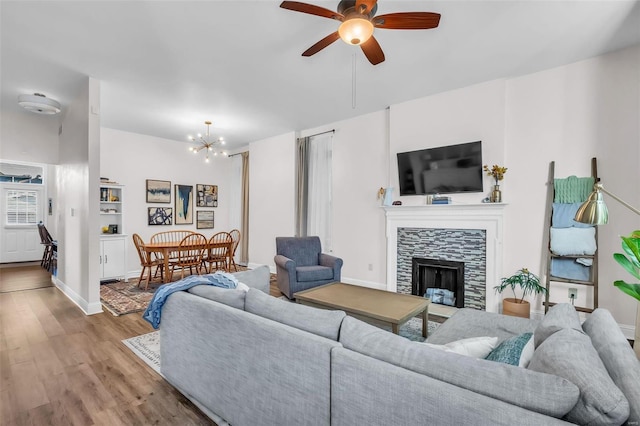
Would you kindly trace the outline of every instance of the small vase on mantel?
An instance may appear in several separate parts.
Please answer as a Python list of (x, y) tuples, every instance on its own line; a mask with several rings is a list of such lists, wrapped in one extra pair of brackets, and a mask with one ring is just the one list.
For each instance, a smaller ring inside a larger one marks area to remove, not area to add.
[(492, 186), (494, 187), (493, 188), (490, 195), (490, 201), (493, 203), (498, 203), (502, 202), (502, 194), (500, 188), (501, 187), (497, 184)]

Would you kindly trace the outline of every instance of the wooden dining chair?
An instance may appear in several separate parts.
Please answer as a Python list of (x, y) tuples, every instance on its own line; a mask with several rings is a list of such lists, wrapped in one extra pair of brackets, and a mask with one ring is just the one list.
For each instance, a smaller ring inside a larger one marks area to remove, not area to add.
[(186, 268), (189, 268), (190, 273), (193, 274), (193, 268), (200, 275), (204, 254), (206, 250), (207, 242), (206, 238), (201, 234), (195, 233), (191, 233), (182, 239), (178, 246), (177, 252), (177, 259), (170, 262), (170, 281), (173, 281), (173, 274), (176, 268), (181, 268), (181, 279), (184, 278), (184, 272)]
[[(144, 279), (146, 282), (144, 289), (146, 291), (152, 278), (152, 270), (155, 266), (155, 271), (153, 274), (154, 279), (160, 271), (161, 279), (164, 275), (164, 262), (160, 259), (154, 259), (151, 254), (144, 249), (144, 240), (136, 233), (132, 236), (135, 248), (136, 246), (142, 268), (138, 283), (139, 288)], [(149, 272), (146, 275), (146, 281), (145, 278), (145, 272)]]
[[(176, 230), (174, 231), (165, 231), (154, 234), (151, 238), (150, 241), (151, 244), (156, 243), (161, 243), (180, 242), (186, 237), (194, 233), (193, 231), (185, 230)], [(178, 255), (177, 251), (169, 254), (170, 261), (173, 260), (173, 261), (177, 260)], [(159, 253), (154, 253), (155, 258), (163, 260), (163, 254), (158, 252)]]
[(208, 242), (208, 248), (206, 256), (203, 260), (203, 263), (209, 265), (206, 266), (207, 272), (210, 272), (221, 269), (228, 272), (228, 261), (230, 246), (233, 242), (231, 235), (227, 232), (220, 232), (213, 235)]
[(233, 243), (230, 258), (231, 263), (230, 268), (232, 265), (234, 269), (237, 273), (238, 269), (235, 260), (235, 256), (237, 248), (240, 242), (241, 234), (239, 230), (238, 229), (234, 229), (229, 232), (231, 236)]

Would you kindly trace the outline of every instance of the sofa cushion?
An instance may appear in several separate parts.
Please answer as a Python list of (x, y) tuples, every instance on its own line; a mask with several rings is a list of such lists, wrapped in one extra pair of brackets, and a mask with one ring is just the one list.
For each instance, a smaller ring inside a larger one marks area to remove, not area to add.
[(239, 309), (244, 310), (245, 306), (245, 298), (246, 292), (240, 289), (228, 289), (207, 285), (199, 285), (188, 289), (188, 292), (198, 296), (203, 297)]
[(265, 265), (261, 265), (253, 269), (244, 271), (236, 272), (231, 275), (236, 277), (238, 281), (243, 283), (249, 286), (249, 287), (258, 289), (267, 294), (269, 294), (270, 274), (269, 267)]
[(595, 310), (582, 325), (583, 329), (590, 338), (594, 347), (613, 381), (626, 397), (630, 407), (630, 413), (628, 421), (629, 425), (640, 425), (640, 362), (611, 314), (608, 310), (600, 308)]
[(337, 340), (341, 324), (346, 315), (344, 311), (336, 311), (320, 309), (286, 301), (267, 295), (255, 289), (251, 289), (246, 293), (245, 306), (245, 310), (255, 314), (302, 330), (328, 338), (333, 340)]
[(579, 317), (577, 312), (573, 306), (567, 303), (554, 305), (547, 313), (534, 332), (534, 343), (536, 348), (550, 336), (558, 331), (569, 328), (582, 333), (582, 329)]
[(325, 266), (316, 265), (314, 266), (300, 266), (296, 268), (296, 275), (297, 281), (304, 282), (324, 280), (331, 279), (333, 278), (333, 269)]
[(485, 359), (492, 361), (499, 362), (521, 367), (527, 367), (534, 352), (533, 334), (528, 332), (505, 340), (498, 345)]
[(564, 416), (567, 420), (577, 424), (588, 425), (604, 424), (609, 425), (620, 425), (629, 417), (629, 405), (625, 397), (613, 382), (587, 335), (572, 328), (566, 328), (552, 334), (537, 347), (528, 368), (531, 370), (563, 377), (575, 384), (580, 390), (580, 396), (577, 404)]
[(339, 340), (346, 348), (360, 353), (465, 389), (534, 411), (554, 417), (561, 417), (573, 407), (578, 399), (578, 388), (566, 379), (553, 375), (537, 373), (510, 365), (483, 360), (431, 348), (421, 343), (412, 342), (407, 339), (380, 329), (348, 316), (343, 321)]

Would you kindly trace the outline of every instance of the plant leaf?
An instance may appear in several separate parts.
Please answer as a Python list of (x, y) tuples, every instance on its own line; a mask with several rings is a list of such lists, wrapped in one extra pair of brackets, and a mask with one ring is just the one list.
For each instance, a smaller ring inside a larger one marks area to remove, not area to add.
[(630, 260), (636, 267), (640, 267), (640, 238), (628, 237), (621, 237), (623, 241), (622, 246), (623, 250), (629, 255)]
[(640, 279), (640, 269), (633, 264), (627, 257), (620, 253), (615, 253), (613, 256), (616, 261), (628, 272), (636, 278)]
[(640, 284), (630, 284), (625, 282), (621, 280), (614, 281), (614, 286), (615, 286), (625, 293), (631, 296), (640, 301)]

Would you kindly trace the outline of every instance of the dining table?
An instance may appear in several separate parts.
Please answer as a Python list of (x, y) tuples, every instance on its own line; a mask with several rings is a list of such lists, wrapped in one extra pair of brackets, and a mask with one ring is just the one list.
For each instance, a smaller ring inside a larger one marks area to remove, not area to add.
[[(147, 253), (152, 254), (161, 255), (164, 262), (164, 266), (163, 283), (168, 283), (170, 278), (169, 269), (170, 258), (172, 253), (177, 252), (181, 241), (167, 241), (165, 242), (146, 243), (142, 246)], [(204, 249), (208, 250), (212, 248), (218, 248), (222, 247), (226, 248), (227, 255), (228, 259), (227, 264), (227, 269), (231, 264), (233, 241), (229, 242), (207, 242)]]

